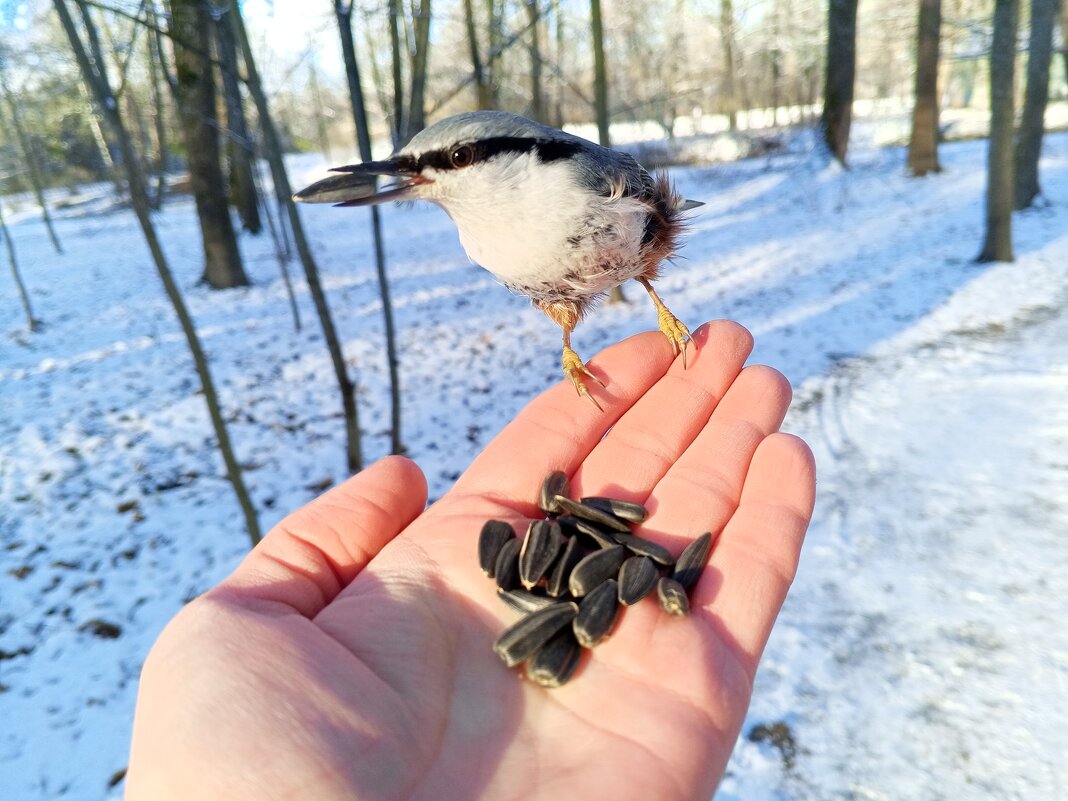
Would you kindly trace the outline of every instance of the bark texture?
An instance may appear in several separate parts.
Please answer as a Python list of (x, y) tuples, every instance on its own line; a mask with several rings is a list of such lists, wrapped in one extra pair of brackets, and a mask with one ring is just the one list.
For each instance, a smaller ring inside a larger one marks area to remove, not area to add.
[(216, 93), (212, 65), (205, 55), (210, 52), (211, 20), (203, 0), (170, 0), (170, 29), (174, 49), (176, 105), (184, 142), (189, 173), (202, 235), (205, 264), (202, 278), (210, 286), (217, 289), (248, 285), (229, 212), (225, 179), (222, 171), (216, 112)]
[(977, 260), (981, 262), (1000, 261), (1013, 261), (1011, 218), (1014, 186), (1013, 131), (1015, 100), (1015, 56), (1019, 11), (1019, 0), (995, 0), (993, 36), (990, 57), (990, 86), (991, 110), (986, 201), (986, 229), (985, 240)]
[(856, 56), (856, 37), (858, 0), (829, 0), (828, 32), (824, 101), (821, 125), (824, 142), (832, 155), (844, 165), (846, 160), (851, 123), (855, 76)]
[(912, 129), (908, 151), (907, 166), (912, 175), (921, 176), (942, 170), (938, 159), (939, 102), (938, 93), (939, 56), (941, 17), (941, 0), (920, 0), (918, 29), (915, 86), (915, 101), (912, 118)]
[(1029, 207), (1040, 193), (1039, 166), (1044, 130), (1044, 120), (1049, 92), (1050, 69), (1052, 60), (1053, 30), (1057, 15), (1058, 0), (1031, 0), (1031, 26), (1029, 40), (1027, 77), (1024, 106), (1017, 133), (1014, 158), (1014, 208), (1018, 210)]

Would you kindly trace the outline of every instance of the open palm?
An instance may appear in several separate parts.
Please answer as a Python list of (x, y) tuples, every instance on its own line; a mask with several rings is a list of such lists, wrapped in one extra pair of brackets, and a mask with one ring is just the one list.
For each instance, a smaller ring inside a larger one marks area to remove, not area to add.
[[(398, 457), (384, 459), (284, 520), (224, 583), (190, 604), (165, 630), (143, 669), (127, 787), (129, 799), (510, 799), (527, 798), (708, 799), (721, 776), (748, 705), (755, 667), (793, 575), (815, 495), (812, 458), (801, 440), (777, 432), (790, 400), (789, 384), (770, 367), (742, 367), (753, 345), (748, 331), (720, 321), (700, 328), (685, 371), (660, 334), (641, 334), (603, 352), (589, 365), (608, 387), (597, 392), (604, 414), (562, 383), (539, 396), (492, 442), (446, 496), (425, 511), (426, 481), (414, 463)], [(538, 512), (534, 503), (542, 478), (554, 468), (570, 474), (574, 496), (602, 494), (645, 503), (651, 514), (639, 532), (678, 553), (689, 540), (707, 530), (718, 536), (686, 619), (666, 616), (651, 598), (625, 610), (610, 639), (588, 654), (567, 686), (547, 691), (502, 666), (490, 644), (517, 615), (502, 605), (475, 559), (478, 531), (489, 517), (510, 520), (520, 532)]]

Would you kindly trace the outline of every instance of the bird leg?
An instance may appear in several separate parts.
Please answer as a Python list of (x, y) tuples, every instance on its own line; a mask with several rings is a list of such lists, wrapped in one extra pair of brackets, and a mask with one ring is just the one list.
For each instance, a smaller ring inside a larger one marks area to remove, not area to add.
[(562, 366), (564, 375), (572, 381), (579, 395), (587, 397), (603, 413), (603, 408), (589, 392), (582, 377), (582, 373), (587, 376), (603, 387), (603, 383), (587, 368), (578, 355), (570, 346), (570, 339), (571, 331), (564, 327), (563, 334)]
[(642, 276), (636, 279), (648, 292), (657, 310), (658, 324), (660, 330), (667, 338), (672, 346), (673, 354), (677, 355), (681, 352), (683, 359), (683, 367), (686, 367), (686, 345), (692, 338), (688, 329), (666, 306), (660, 298), (648, 279)]
[(536, 301), (536, 305), (552, 320), (561, 327), (563, 334), (562, 365), (564, 376), (571, 380), (579, 395), (589, 398), (599, 410), (603, 411), (602, 407), (589, 392), (582, 376), (585, 375), (603, 387), (603, 383), (587, 368), (579, 356), (571, 347), (571, 333), (581, 317), (581, 310), (575, 303), (567, 301), (541, 302)]

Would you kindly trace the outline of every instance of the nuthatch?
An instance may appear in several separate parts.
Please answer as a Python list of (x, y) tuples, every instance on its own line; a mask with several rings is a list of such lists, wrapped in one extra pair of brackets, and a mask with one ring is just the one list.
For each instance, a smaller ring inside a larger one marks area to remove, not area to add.
[[(332, 202), (340, 206), (361, 206), (391, 201), (423, 199), (441, 206), (457, 226), (461, 242), (469, 257), (508, 287), (526, 296), (563, 330), (563, 371), (579, 392), (593, 400), (581, 375), (597, 380), (570, 346), (571, 333), (588, 309), (610, 289), (632, 278), (643, 285), (657, 308), (659, 326), (676, 353), (684, 354), (691, 333), (665, 306), (650, 283), (658, 277), (661, 263), (675, 253), (684, 223), (682, 212), (702, 204), (682, 199), (664, 175), (652, 176), (631, 157), (508, 112), (480, 111), (454, 115), (427, 128), (387, 159), (333, 169), (340, 174), (314, 184), (293, 196), (300, 202)], [(376, 188), (376, 175), (396, 179), (391, 186)]]

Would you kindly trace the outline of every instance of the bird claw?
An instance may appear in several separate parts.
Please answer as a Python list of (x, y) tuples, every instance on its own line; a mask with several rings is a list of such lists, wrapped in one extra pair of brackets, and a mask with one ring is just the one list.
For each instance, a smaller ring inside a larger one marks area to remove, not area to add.
[(673, 356), (682, 355), (683, 368), (687, 368), (687, 344), (692, 341), (692, 335), (686, 326), (666, 308), (659, 308), (658, 313), (658, 325), (660, 330), (667, 338), (672, 348)]
[(589, 392), (582, 375), (586, 375), (603, 388), (603, 382), (588, 369), (575, 352), (570, 347), (565, 347), (562, 355), (563, 372), (565, 376), (571, 380), (576, 389), (578, 395), (587, 397), (596, 407), (599, 411), (604, 412), (603, 408)]

